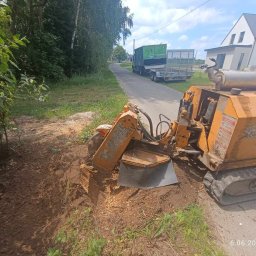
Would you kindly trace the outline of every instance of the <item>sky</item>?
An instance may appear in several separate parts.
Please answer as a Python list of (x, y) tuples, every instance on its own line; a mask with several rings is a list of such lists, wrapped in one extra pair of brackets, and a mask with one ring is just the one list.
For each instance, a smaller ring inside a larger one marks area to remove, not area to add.
[(204, 50), (209, 48), (218, 47), (227, 34), (241, 15), (243, 13), (256, 13), (256, 0), (194, 0), (122, 0), (124, 6), (128, 6), (131, 13), (135, 15), (133, 19), (134, 25), (131, 30), (132, 34), (126, 41), (124, 47), (131, 55), (133, 51), (133, 39), (135, 39), (135, 48), (145, 45), (167, 43), (169, 49), (195, 49), (196, 58), (204, 59), (206, 54)]

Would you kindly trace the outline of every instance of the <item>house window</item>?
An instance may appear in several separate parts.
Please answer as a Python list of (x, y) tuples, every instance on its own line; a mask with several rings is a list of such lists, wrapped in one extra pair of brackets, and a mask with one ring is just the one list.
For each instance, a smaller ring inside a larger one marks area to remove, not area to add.
[(234, 42), (236, 34), (232, 34), (230, 42), (230, 44), (231, 46)]
[(222, 68), (223, 68), (224, 63), (226, 54), (218, 54), (217, 57), (216, 61), (217, 63), (217, 68), (221, 69)]
[(244, 57), (245, 54), (243, 53), (241, 53), (240, 58), (238, 63), (237, 70), (240, 70), (241, 68), (241, 67)]
[(242, 42), (244, 38), (245, 32), (243, 32), (245, 31), (241, 32), (239, 38), (238, 43), (241, 43)]

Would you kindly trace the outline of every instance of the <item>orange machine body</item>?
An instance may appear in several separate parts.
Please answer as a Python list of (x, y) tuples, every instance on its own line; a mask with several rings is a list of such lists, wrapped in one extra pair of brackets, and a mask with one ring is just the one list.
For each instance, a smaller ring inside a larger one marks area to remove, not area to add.
[(110, 171), (114, 169), (122, 155), (126, 149), (128, 145), (133, 138), (139, 138), (140, 136), (137, 129), (137, 114), (129, 110), (120, 115), (117, 119), (112, 128), (106, 136), (103, 142), (98, 149), (93, 157), (93, 163), (94, 167), (101, 170)]
[(200, 110), (200, 106), (207, 97), (211, 97), (217, 101), (217, 106), (207, 134), (203, 128), (197, 144), (203, 153), (199, 158), (208, 168), (214, 171), (227, 170), (244, 167), (256, 166), (256, 91), (242, 91), (240, 95), (232, 95), (230, 92), (216, 91), (206, 88), (193, 86), (189, 89), (194, 95), (192, 100), (193, 108), (192, 118), (200, 125), (198, 118)]

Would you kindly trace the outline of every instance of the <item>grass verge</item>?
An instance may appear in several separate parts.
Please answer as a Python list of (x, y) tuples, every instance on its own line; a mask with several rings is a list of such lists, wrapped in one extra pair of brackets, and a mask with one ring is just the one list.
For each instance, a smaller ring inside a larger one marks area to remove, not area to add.
[(210, 84), (210, 82), (206, 73), (198, 71), (197, 71), (193, 74), (192, 78), (184, 82), (175, 82), (163, 83), (167, 86), (171, 88), (179, 91), (184, 92), (192, 85), (206, 86)]
[(64, 255), (81, 256), (96, 256), (101, 255), (103, 249), (107, 241), (100, 235), (95, 226), (93, 222), (92, 213), (91, 208), (84, 208), (83, 210), (79, 209), (72, 212), (69, 218), (68, 218), (55, 237), (53, 247), (48, 249), (47, 256), (60, 256)]
[(120, 66), (129, 70), (130, 71), (132, 71), (132, 63), (130, 62), (124, 62), (120, 64)]
[(66, 255), (79, 256), (98, 256), (102, 255), (104, 249), (104, 255), (114, 255), (112, 256), (122, 255), (132, 243), (142, 237), (143, 244), (148, 241), (152, 244), (157, 241), (161, 241), (169, 244), (169, 246), (181, 255), (208, 256), (224, 256), (225, 254), (217, 247), (205, 221), (202, 208), (195, 204), (191, 204), (186, 208), (173, 213), (165, 213), (153, 219), (140, 228), (134, 229), (127, 229), (121, 234), (113, 234), (113, 237), (107, 239), (101, 236), (93, 219), (93, 214), (91, 208), (86, 208), (74, 210), (62, 226), (55, 237), (53, 246), (48, 251), (47, 256), (62, 256)]
[(195, 204), (193, 204), (182, 210), (180, 210), (172, 214), (166, 213), (152, 220), (142, 228), (134, 230), (128, 229), (120, 236), (116, 238), (115, 243), (118, 247), (118, 251), (122, 251), (127, 243), (140, 237), (144, 237), (152, 241), (161, 237), (166, 238), (171, 246), (173, 246), (175, 250), (183, 255), (183, 251), (191, 253), (188, 255), (215, 256), (224, 256), (224, 254), (216, 245), (205, 221), (202, 208)]
[(123, 105), (127, 103), (127, 98), (119, 86), (117, 81), (112, 72), (106, 69), (98, 73), (85, 76), (76, 76), (70, 79), (53, 84), (50, 84), (49, 96), (47, 102), (39, 102), (31, 100), (29, 101), (25, 101), (21, 99), (17, 100), (12, 110), (13, 116), (17, 116), (26, 115), (38, 118), (64, 118), (78, 112), (83, 112), (92, 111), (98, 113), (97, 117), (92, 124), (87, 127), (82, 134), (82, 138), (87, 139), (92, 133), (95, 127), (96, 126), (101, 123), (111, 123), (113, 120), (122, 109)]

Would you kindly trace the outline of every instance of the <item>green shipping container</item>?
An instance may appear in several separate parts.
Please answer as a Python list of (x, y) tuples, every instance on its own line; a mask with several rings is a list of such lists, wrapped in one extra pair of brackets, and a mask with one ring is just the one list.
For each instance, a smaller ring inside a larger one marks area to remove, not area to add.
[(143, 58), (144, 60), (149, 59), (157, 59), (166, 58), (167, 45), (165, 44), (161, 44), (159, 45), (155, 45), (143, 46)]
[(144, 73), (148, 70), (149, 70), (151, 66), (164, 65), (166, 64), (167, 52), (167, 44), (161, 44), (157, 45), (149, 45), (140, 47), (136, 49), (135, 48), (133, 59), (133, 71), (135, 72), (139, 72), (140, 74)]

